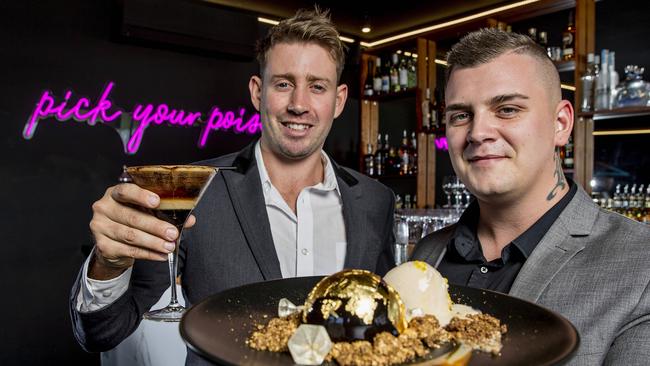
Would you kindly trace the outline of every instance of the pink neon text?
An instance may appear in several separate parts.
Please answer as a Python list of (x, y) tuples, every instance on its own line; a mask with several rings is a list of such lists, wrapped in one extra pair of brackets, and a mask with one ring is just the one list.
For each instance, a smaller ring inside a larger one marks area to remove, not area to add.
[(206, 143), (209, 133), (214, 130), (224, 129), (225, 130), (234, 127), (235, 131), (239, 133), (244, 132), (251, 134), (255, 134), (262, 130), (262, 126), (259, 114), (255, 114), (245, 123), (243, 123), (243, 117), (245, 113), (245, 109), (241, 108), (239, 111), (239, 115), (236, 119), (234, 113), (230, 111), (223, 113), (216, 106), (212, 111), (208, 120), (201, 133), (199, 141), (199, 147), (204, 147)]
[(192, 126), (201, 116), (201, 112), (189, 112), (187, 113), (183, 110), (177, 110), (171, 109), (165, 104), (161, 104), (156, 107), (150, 104), (145, 106), (141, 105), (137, 105), (133, 112), (133, 120), (139, 122), (138, 126), (131, 136), (127, 145), (127, 152), (131, 154), (137, 152), (142, 140), (145, 130), (152, 122), (157, 125), (164, 123), (168, 123), (172, 125), (185, 126)]
[(437, 149), (447, 151), (448, 149), (448, 145), (447, 138), (445, 137), (439, 137), (434, 139), (436, 140), (434, 141)]
[(112, 114), (109, 114), (109, 110), (112, 106), (112, 102), (108, 98), (114, 83), (110, 81), (105, 88), (95, 106), (86, 113), (81, 110), (90, 107), (91, 103), (87, 98), (80, 98), (74, 106), (67, 111), (64, 111), (72, 95), (71, 91), (66, 91), (64, 101), (60, 104), (55, 106), (55, 100), (48, 91), (44, 92), (28, 120), (23, 131), (23, 137), (26, 139), (31, 139), (35, 133), (39, 120), (54, 117), (61, 121), (73, 119), (79, 122), (85, 121), (91, 125), (95, 125), (98, 119), (106, 123), (111, 122), (118, 118), (123, 113), (119, 109)]

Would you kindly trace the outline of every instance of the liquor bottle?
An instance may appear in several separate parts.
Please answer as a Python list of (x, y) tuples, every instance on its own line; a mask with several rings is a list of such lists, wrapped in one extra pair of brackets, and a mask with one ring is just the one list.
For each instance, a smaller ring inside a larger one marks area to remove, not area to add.
[(416, 208), (418, 207), (417, 204), (417, 195), (415, 194), (413, 195), (412, 204), (412, 208)]
[(645, 208), (646, 196), (644, 195), (645, 191), (644, 189), (645, 185), (641, 184), (637, 192), (637, 209), (636, 220), (642, 222), (645, 214)]
[(374, 167), (376, 176), (382, 176), (385, 174), (384, 165), (384, 156), (382, 143), (381, 138), (381, 134), (378, 134), (377, 141), (374, 158), (375, 162), (374, 163)]
[(408, 88), (415, 88), (417, 85), (417, 67), (416, 63), (417, 59), (414, 57), (410, 57), (408, 62), (407, 65), (408, 71), (407, 69), (408, 75), (407, 74), (408, 81)]
[(385, 165), (386, 169), (388, 175), (399, 175), (401, 167), (401, 161), (399, 157), (395, 148), (391, 146), (388, 151), (388, 155), (386, 159)]
[(425, 95), (425, 100), (422, 101), (422, 131), (426, 133), (430, 133), (431, 127), (430, 123), (431, 121), (431, 111), (430, 107), (431, 101), (430, 102), (431, 96), (431, 92), (429, 88), (426, 88)]
[(623, 187), (623, 191), (621, 195), (621, 202), (620, 213), (624, 215), (625, 215), (629, 206), (629, 185), (627, 184)]
[(608, 65), (609, 61), (609, 50), (603, 49), (600, 56), (600, 67), (599, 72), (596, 79), (596, 85), (595, 106), (594, 106), (596, 110), (609, 109), (610, 93), (610, 84), (611, 80), (609, 76), (609, 69)]
[(399, 92), (401, 89), (399, 79), (399, 58), (397, 53), (393, 53), (392, 56), (392, 61), (390, 71), (390, 91), (393, 92)]
[(374, 81), (373, 70), (374, 72), (373, 64), (371, 60), (368, 60), (367, 65), (367, 73), (364, 84), (364, 90), (363, 92), (364, 96), (372, 96), (374, 93), (373, 84), (374, 86)]
[(641, 221), (645, 224), (650, 225), (650, 184), (648, 184), (648, 188), (646, 188), (646, 190), (644, 200), (645, 204), (643, 206), (643, 212), (641, 216)]
[(364, 173), (368, 176), (374, 176), (375, 174), (374, 164), (375, 162), (374, 156), (372, 152), (372, 144), (368, 142), (367, 147), (367, 151), (365, 156), (364, 154)]
[(384, 138), (384, 143), (382, 148), (384, 174), (387, 175), (391, 175), (396, 173), (393, 170), (392, 161), (390, 161), (390, 151), (392, 148), (389, 143), (389, 135), (385, 133)]
[(409, 209), (413, 208), (412, 205), (411, 199), (411, 195), (410, 194), (406, 194), (405, 196), (404, 203), (404, 209)]
[(388, 60), (385, 65), (383, 67), (381, 74), (382, 85), (381, 90), (383, 94), (388, 94), (390, 91), (390, 63)]
[(615, 188), (615, 191), (613, 196), (613, 200), (612, 209), (614, 212), (621, 213), (622, 204), (621, 193), (621, 185), (617, 184)]
[(588, 53), (587, 58), (587, 67), (585, 73), (581, 78), (582, 93), (581, 106), (581, 111), (586, 112), (593, 111), (594, 107), (594, 95), (595, 91), (596, 71), (594, 55), (593, 53)]
[(373, 90), (375, 95), (383, 94), (382, 93), (382, 86), (381, 65), (381, 59), (377, 56), (375, 63), (374, 75), (373, 82)]
[(546, 31), (540, 31), (538, 35), (538, 42), (540, 46), (541, 46), (546, 50), (548, 46), (548, 35)]
[(408, 67), (406, 57), (402, 57), (399, 64), (399, 70), (398, 68), (399, 76), (400, 91), (405, 91), (408, 87)]
[(432, 101), (431, 110), (431, 125), (434, 133), (439, 134), (441, 133), (443, 113), (443, 108), (442, 95), (439, 89), (437, 87), (434, 91), (434, 96)]
[(574, 147), (572, 139), (572, 136), (569, 136), (569, 138), (568, 142), (565, 147), (564, 161), (564, 167), (568, 169), (573, 169), (574, 165)]
[(625, 216), (631, 219), (635, 219), (636, 215), (637, 207), (636, 184), (633, 184), (631, 188), (630, 193), (628, 197), (628, 204), (627, 208), (625, 212)]
[(403, 202), (401, 197), (398, 193), (395, 197), (395, 209), (398, 210), (399, 210), (403, 208)]
[(417, 137), (415, 132), (411, 132), (411, 142), (409, 147), (411, 152), (410, 153), (409, 175), (416, 175), (418, 170), (418, 156)]
[(609, 61), (608, 65), (609, 69), (609, 87), (610, 93), (608, 105), (610, 109), (614, 108), (615, 106), (616, 95), (615, 90), (618, 85), (619, 81), (619, 75), (615, 69), (615, 52), (611, 51), (609, 54)]
[(533, 27), (532, 27), (527, 30), (528, 35), (534, 42), (538, 43), (537, 29)]
[(563, 45), (562, 51), (563, 59), (567, 61), (574, 59), (575, 35), (576, 30), (574, 26), (573, 12), (569, 12), (569, 19), (567, 27), (563, 33), (562, 41)]
[(403, 135), (402, 142), (398, 150), (398, 156), (400, 160), (400, 164), (399, 175), (408, 175), (409, 171), (410, 159), (410, 151), (407, 131), (403, 129)]

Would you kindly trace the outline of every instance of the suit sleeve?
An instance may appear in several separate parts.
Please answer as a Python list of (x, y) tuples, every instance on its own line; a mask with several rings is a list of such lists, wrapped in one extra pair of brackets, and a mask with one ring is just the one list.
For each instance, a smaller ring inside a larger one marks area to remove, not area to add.
[(140, 261), (136, 259), (128, 288), (115, 302), (96, 311), (80, 312), (77, 307), (77, 298), (81, 289), (82, 267), (72, 289), (69, 304), (74, 336), (85, 351), (92, 352), (99, 352), (112, 349), (133, 332), (138, 326), (144, 312), (148, 311), (158, 300), (169, 285), (168, 262)]
[(388, 205), (386, 208), (386, 216), (384, 226), (380, 229), (384, 230), (382, 248), (382, 252), (378, 259), (376, 269), (376, 273), (382, 276), (395, 266), (393, 249), (395, 241), (393, 230), (395, 199), (394, 194), (388, 189)]
[(618, 334), (610, 348), (607, 354), (603, 365), (647, 365), (650, 358), (650, 319), (650, 284), (648, 284), (642, 294), (639, 302), (629, 321)]

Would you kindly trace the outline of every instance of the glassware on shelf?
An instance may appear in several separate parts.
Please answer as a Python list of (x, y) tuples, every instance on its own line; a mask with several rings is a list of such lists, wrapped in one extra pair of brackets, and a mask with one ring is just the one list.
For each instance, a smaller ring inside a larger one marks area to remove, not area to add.
[[(466, 188), (463, 182), (456, 176), (444, 176), (442, 187), (447, 197), (447, 203), (442, 207), (447, 208), (452, 208), (458, 211), (463, 210), (468, 206), (471, 201), (471, 194)], [(451, 201), (453, 196), (453, 202)]]
[(458, 179), (456, 176), (445, 176), (443, 179), (442, 186), (444, 192), (445, 192), (447, 199), (447, 203), (443, 206), (446, 208), (450, 208), (452, 207), (452, 203), (451, 198), (454, 193), (454, 188), (456, 183)]
[(394, 255), (396, 264), (400, 264), (408, 260), (408, 257), (414, 248), (416, 243), (427, 235), (457, 222), (463, 212), (454, 208), (443, 208), (441, 209), (404, 209), (396, 210), (393, 229), (395, 236)]
[(394, 258), (396, 266), (408, 261), (409, 228), (409, 224), (407, 218), (401, 217), (396, 217), (394, 223), (394, 232), (396, 241), (394, 247)]
[(626, 79), (616, 88), (615, 97), (615, 106), (619, 108), (626, 107), (635, 107), (650, 106), (650, 83), (643, 80), (644, 68), (636, 65), (628, 65), (625, 67)]

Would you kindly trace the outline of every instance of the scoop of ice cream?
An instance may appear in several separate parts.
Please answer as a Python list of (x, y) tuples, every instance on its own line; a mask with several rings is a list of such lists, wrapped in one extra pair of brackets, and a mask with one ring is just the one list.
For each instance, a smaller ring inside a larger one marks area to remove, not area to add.
[(402, 264), (394, 268), (385, 275), (384, 280), (387, 283), (398, 292), (407, 310), (407, 318), (429, 314), (436, 317), (441, 326), (447, 325), (452, 317), (452, 302), (448, 292), (448, 282), (439, 272), (427, 263), (420, 261), (411, 261)]

